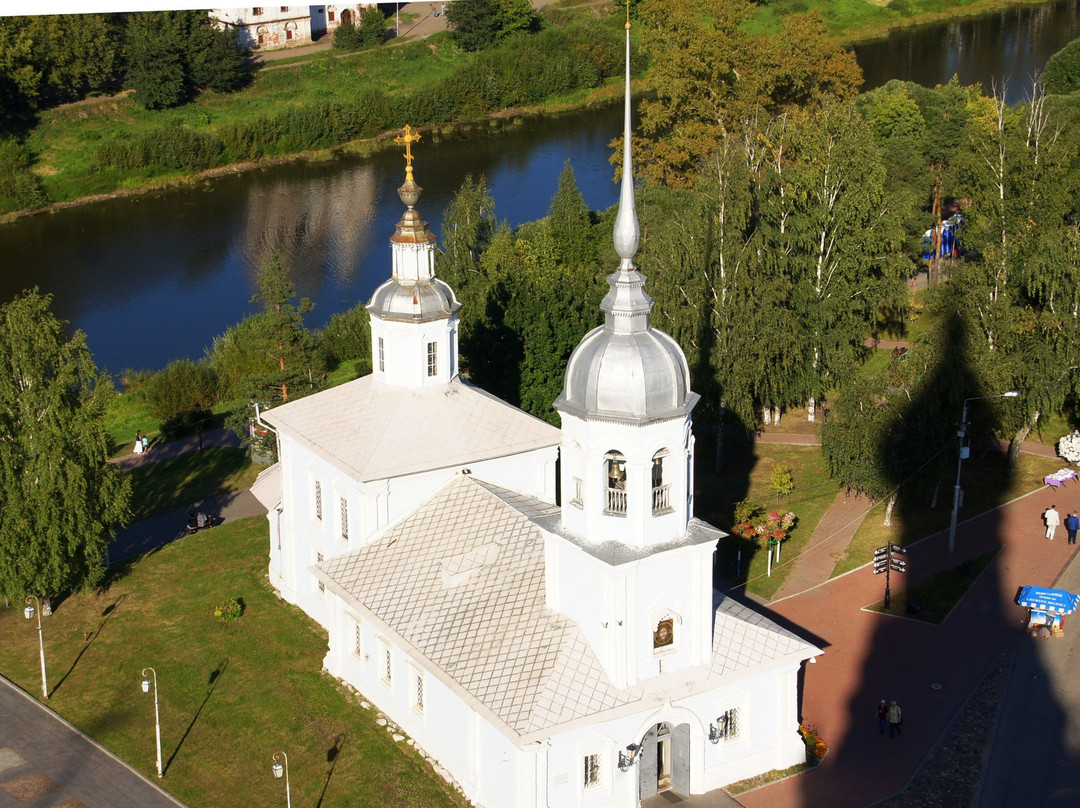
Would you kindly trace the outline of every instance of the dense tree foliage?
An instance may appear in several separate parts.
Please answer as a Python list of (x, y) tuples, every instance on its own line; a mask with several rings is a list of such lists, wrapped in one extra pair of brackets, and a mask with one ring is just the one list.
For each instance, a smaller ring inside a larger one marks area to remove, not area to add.
[(216, 340), (211, 355), (211, 364), (217, 374), (223, 398), (253, 400), (269, 405), (284, 402), (305, 395), (321, 382), (324, 367), (313, 336), (303, 325), (303, 316), (314, 307), (307, 297), (294, 304), (295, 293), (287, 268), (280, 255), (276, 254), (265, 261), (259, 271), (259, 292), (252, 300), (262, 305), (263, 311), (244, 320)]
[(761, 114), (770, 116), (784, 112), (809, 111), (828, 100), (852, 99), (863, 79), (853, 54), (830, 43), (818, 14), (790, 15), (783, 20), (781, 36), (772, 38), (747, 34), (743, 25), (755, 12), (750, 0), (643, 0), (639, 7), (644, 26), (643, 47), (650, 59), (650, 82), (657, 96), (641, 103), (644, 167), (647, 177), (674, 187), (689, 185), (700, 164), (724, 138), (737, 133), (745, 123)]
[(203, 11), (163, 11), (131, 14), (126, 29), (127, 61), (126, 86), (134, 89), (136, 100), (148, 109), (168, 108), (190, 100), (198, 90), (209, 89), (220, 92), (233, 91), (244, 85), (251, 76), (244, 54), (237, 49), (233, 34), (227, 30), (219, 30)]
[(1068, 94), (1080, 89), (1080, 38), (1071, 42), (1049, 58), (1041, 77), (1041, 83), (1045, 92), (1056, 94)]
[(566, 362), (583, 335), (599, 322), (603, 272), (596, 259), (596, 227), (577, 186), (569, 163), (564, 167), (548, 218), (521, 226), (515, 231), (497, 223), (486, 183), (468, 177), (447, 211), (443, 226), (444, 252), (439, 256), (438, 273), (454, 287), (462, 302), (461, 347), (470, 380), (531, 413), (556, 424), (557, 417), (552, 405), (562, 388)]
[(539, 21), (529, 0), (457, 0), (446, 5), (446, 19), (454, 41), (464, 51), (479, 51), (495, 45), (499, 40), (515, 34), (535, 31), (539, 26)]
[(86, 97), (92, 92), (115, 91), (126, 85), (135, 89), (138, 100), (149, 109), (158, 109), (187, 101), (199, 90), (230, 92), (244, 85), (251, 77), (245, 54), (238, 50), (232, 33), (217, 29), (204, 11), (89, 14), (22, 17), (0, 17), (0, 130), (14, 131), (30, 124), (34, 110)]
[(119, 469), (108, 463), (110, 441), (104, 429), (105, 406), (113, 392), (108, 376), (97, 371), (81, 331), (68, 338), (64, 324), (50, 312), (51, 299), (33, 290), (0, 308), (0, 491), (4, 505), (0, 510), (0, 593), (15, 600), (26, 594), (47, 595), (96, 584), (103, 575), (103, 552), (116, 527), (130, 518), (130, 483)]

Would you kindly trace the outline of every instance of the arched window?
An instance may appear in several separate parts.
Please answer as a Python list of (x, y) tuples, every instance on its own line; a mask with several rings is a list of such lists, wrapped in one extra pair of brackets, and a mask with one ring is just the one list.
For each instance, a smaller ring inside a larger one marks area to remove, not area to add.
[(672, 508), (670, 504), (670, 484), (666, 478), (666, 462), (670, 452), (666, 449), (661, 449), (653, 455), (651, 472), (652, 478), (652, 512), (654, 516), (671, 512)]
[(257, 31), (257, 36), (258, 46), (263, 46), (266, 42), (266, 38), (268, 33), (268, 29), (264, 26), (258, 26)]
[(613, 450), (605, 453), (605, 469), (606, 488), (605, 513), (625, 515), (627, 502), (626, 495), (626, 459), (620, 452)]

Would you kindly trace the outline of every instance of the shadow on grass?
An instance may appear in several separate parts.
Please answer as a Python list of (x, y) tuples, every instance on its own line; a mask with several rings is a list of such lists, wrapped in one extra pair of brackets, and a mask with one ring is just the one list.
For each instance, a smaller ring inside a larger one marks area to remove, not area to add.
[(111, 617), (119, 606), (128, 595), (122, 594), (118, 599), (108, 606), (102, 612), (102, 620), (95, 631), (89, 632), (89, 636), (84, 637), (84, 643), (78, 654), (67, 671), (54, 685), (52, 689), (53, 695), (59, 689), (75, 669), (82, 657), (99, 636)]
[(331, 778), (340, 752), (346, 736), (342, 733), (338, 733), (331, 748), (327, 750), (326, 757), (329, 766), (323, 786), (316, 804), (316, 808), (321, 808)]
[(168, 760), (164, 765), (163, 772), (167, 772), (172, 763), (175, 759), (213, 693), (221, 677), (229, 665), (229, 659), (222, 659), (208, 677), (208, 688), (203, 701), (195, 713)]
[(215, 446), (133, 469), (131, 473), (134, 521), (174, 510), (221, 492), (234, 489), (236, 478), (251, 464), (244, 449)]

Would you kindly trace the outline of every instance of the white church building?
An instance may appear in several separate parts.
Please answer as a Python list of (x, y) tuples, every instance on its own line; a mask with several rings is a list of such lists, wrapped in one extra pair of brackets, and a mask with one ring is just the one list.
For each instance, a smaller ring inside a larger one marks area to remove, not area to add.
[(634, 262), (639, 240), (630, 151), (629, 75), (627, 70), (624, 165), (614, 242), (621, 259), (602, 305), (605, 323), (585, 336), (571, 356), (557, 409), (563, 425), (558, 430), (462, 380), (458, 373), (458, 302), (452, 289), (434, 275), (435, 238), (415, 209), (421, 190), (413, 178), (411, 144), (420, 137), (405, 129), (406, 181), (398, 191), (406, 209), (391, 240), (392, 274), (370, 301), (373, 374), (265, 412), (262, 418), (277, 432), (279, 456), (270, 511), (270, 581), (284, 599), (301, 607), (330, 633), (325, 670), (359, 690), (445, 769), (473, 803), (490, 808), (633, 807), (664, 790), (688, 796), (806, 760), (798, 730), (798, 678), (801, 666), (822, 651), (712, 587), (713, 556), (722, 532), (694, 517), (692, 409), (696, 403), (684, 354), (674, 340), (650, 325), (651, 302)]

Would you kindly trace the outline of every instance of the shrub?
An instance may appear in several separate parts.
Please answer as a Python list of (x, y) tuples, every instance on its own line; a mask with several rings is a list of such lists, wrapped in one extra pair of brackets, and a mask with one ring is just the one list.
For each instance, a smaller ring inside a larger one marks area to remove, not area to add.
[(1074, 40), (1050, 57), (1043, 72), (1041, 80), (1044, 91), (1051, 94), (1068, 94), (1080, 89), (1080, 38)]
[(30, 169), (30, 155), (27, 149), (14, 138), (0, 139), (0, 212), (35, 209), (45, 206), (49, 201), (39, 179)]
[(370, 317), (363, 304), (344, 312), (335, 314), (317, 338), (318, 348), (328, 366), (335, 367), (347, 360), (365, 360), (370, 370), (371, 343), (370, 330)]
[(176, 413), (160, 421), (159, 430), (166, 441), (177, 439), (194, 433), (201, 422), (205, 419), (206, 413), (192, 409)]
[(146, 385), (147, 402), (152, 416), (159, 419), (167, 419), (179, 413), (194, 409), (196, 405), (208, 409), (215, 403), (217, 383), (214, 372), (210, 366), (204, 363), (197, 363), (189, 359), (180, 359), (169, 363), (164, 369), (150, 378)]
[(211, 133), (197, 132), (185, 128), (178, 122), (159, 127), (135, 139), (122, 138), (108, 141), (97, 148), (98, 161), (105, 166), (127, 169), (154, 167), (190, 170), (204, 169), (216, 165), (224, 151), (224, 144), (219, 137)]
[(361, 32), (350, 20), (341, 23), (334, 31), (332, 47), (336, 49), (349, 50), (356, 50), (364, 46), (361, 36)]
[(379, 44), (385, 39), (387, 31), (386, 24), (386, 17), (377, 5), (367, 7), (361, 11), (357, 30), (358, 36), (363, 47), (371, 47)]
[(214, 616), (227, 623), (232, 623), (237, 621), (242, 617), (244, 609), (244, 605), (242, 600), (234, 597), (229, 599), (224, 603), (218, 606), (214, 610)]

